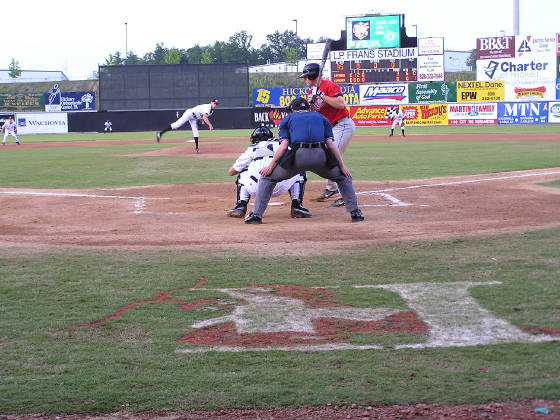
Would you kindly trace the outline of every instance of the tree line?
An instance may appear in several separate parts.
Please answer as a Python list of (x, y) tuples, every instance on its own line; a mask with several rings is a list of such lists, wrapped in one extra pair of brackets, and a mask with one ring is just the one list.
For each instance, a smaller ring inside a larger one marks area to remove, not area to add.
[(186, 49), (165, 47), (163, 43), (157, 43), (154, 50), (140, 57), (132, 51), (128, 51), (124, 56), (118, 51), (108, 57), (105, 61), (105, 65), (171, 64), (206, 64), (243, 63), (247, 62), (249, 66), (277, 62), (283, 62), (296, 63), (301, 59), (306, 57), (306, 43), (324, 42), (326, 38), (321, 38), (317, 41), (308, 38), (302, 40), (294, 31), (288, 30), (282, 33), (278, 31), (266, 36), (267, 42), (258, 48), (251, 47), (253, 36), (246, 31), (235, 32), (227, 42), (217, 41), (212, 45), (203, 46), (197, 45)]

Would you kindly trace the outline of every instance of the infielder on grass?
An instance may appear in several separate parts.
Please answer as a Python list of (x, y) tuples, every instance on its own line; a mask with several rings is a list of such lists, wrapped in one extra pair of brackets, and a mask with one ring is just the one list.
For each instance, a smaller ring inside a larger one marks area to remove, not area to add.
[[(272, 131), (266, 127), (257, 127), (251, 135), (251, 144), (244, 153), (239, 156), (227, 173), (231, 176), (238, 175), (236, 180), (237, 190), (237, 201), (235, 207), (227, 212), (229, 217), (244, 217), (247, 211), (247, 206), (251, 196), (256, 194), (258, 181), (261, 177), (259, 171), (263, 168), (269, 165), (276, 151), (280, 145), (278, 139), (274, 139)], [(306, 218), (311, 217), (311, 213), (306, 209), (302, 205), (306, 181), (305, 173), (301, 173), (281, 182), (277, 183), (272, 192), (272, 196), (279, 196), (289, 191), (291, 198), (291, 218)]]
[(201, 120), (202, 122), (207, 124), (210, 130), (214, 129), (208, 118), (219, 104), (219, 99), (215, 99), (207, 104), (203, 104), (187, 109), (179, 119), (161, 131), (156, 134), (156, 138), (157, 142), (160, 142), (162, 136), (165, 132), (178, 129), (188, 121), (190, 123), (195, 143), (195, 147), (196, 153), (199, 153), (198, 141), (199, 139), (198, 125), (198, 120)]

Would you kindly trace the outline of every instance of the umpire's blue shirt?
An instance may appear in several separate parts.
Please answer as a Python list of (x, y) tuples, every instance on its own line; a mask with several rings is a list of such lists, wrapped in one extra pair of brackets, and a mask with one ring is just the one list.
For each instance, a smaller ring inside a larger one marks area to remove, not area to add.
[(279, 131), (279, 139), (289, 139), (291, 144), (300, 142), (303, 143), (310, 143), (323, 142), (329, 138), (333, 138), (333, 133), (331, 124), (324, 116), (317, 112), (294, 112), (289, 114), (280, 122)]

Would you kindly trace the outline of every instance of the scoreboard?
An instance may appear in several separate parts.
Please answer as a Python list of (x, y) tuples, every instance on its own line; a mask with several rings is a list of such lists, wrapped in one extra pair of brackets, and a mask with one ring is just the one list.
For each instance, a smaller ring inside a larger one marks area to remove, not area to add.
[(383, 49), (355, 50), (350, 50), (332, 51), (330, 55), (331, 69), (331, 78), (334, 83), (360, 83), (397, 82), (410, 82), (417, 81), (418, 63), (418, 48), (385, 48)]
[(349, 61), (345, 61), (331, 62), (331, 74), (333, 82), (338, 83), (365, 83), (388, 82), (408, 82), (417, 81), (417, 58), (406, 58), (404, 59), (392, 59)]

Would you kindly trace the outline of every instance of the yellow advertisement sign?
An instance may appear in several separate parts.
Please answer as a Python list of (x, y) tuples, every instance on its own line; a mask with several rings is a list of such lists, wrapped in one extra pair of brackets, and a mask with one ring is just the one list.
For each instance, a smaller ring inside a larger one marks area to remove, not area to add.
[(496, 102), (505, 100), (505, 81), (462, 81), (457, 83), (457, 102)]
[(411, 104), (409, 105), (404, 105), (399, 107), (403, 112), (405, 116), (405, 124), (410, 125), (448, 125), (448, 104), (435, 104), (415, 105)]

